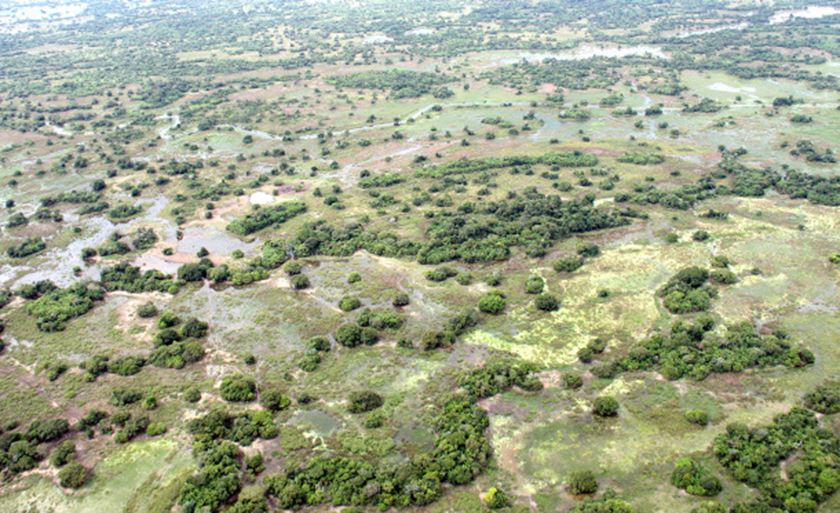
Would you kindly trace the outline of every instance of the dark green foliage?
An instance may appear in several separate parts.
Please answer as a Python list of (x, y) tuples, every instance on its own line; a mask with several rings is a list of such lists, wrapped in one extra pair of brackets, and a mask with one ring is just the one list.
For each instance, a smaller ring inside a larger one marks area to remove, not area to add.
[(107, 366), (107, 371), (110, 373), (122, 376), (130, 376), (138, 373), (146, 363), (145, 359), (141, 357), (129, 356), (124, 358), (109, 362)]
[(371, 411), (380, 407), (385, 403), (382, 397), (374, 392), (370, 391), (352, 391), (348, 397), (348, 411), (351, 413), (363, 413)]
[(382, 310), (372, 311), (366, 308), (357, 319), (357, 323), (363, 327), (369, 327), (378, 330), (388, 329), (389, 330), (397, 330), (401, 328), (405, 322), (405, 318), (401, 314), (388, 310)]
[(142, 391), (133, 389), (117, 388), (112, 391), (111, 404), (118, 406), (126, 406), (137, 402), (143, 399), (144, 395)]
[(578, 254), (582, 257), (598, 257), (601, 253), (600, 247), (596, 243), (586, 242), (578, 245), (576, 249)]
[(609, 417), (617, 414), (620, 406), (618, 401), (613, 396), (601, 396), (596, 398), (593, 404), (593, 412), (599, 416), (604, 417)]
[(69, 369), (66, 363), (62, 361), (53, 361), (51, 362), (45, 363), (42, 367), (48, 380), (54, 381)]
[(103, 257), (115, 255), (124, 255), (132, 251), (128, 245), (117, 238), (110, 237), (103, 245), (96, 249), (99, 255)]
[(293, 276), (301, 273), (303, 269), (303, 263), (298, 260), (290, 260), (285, 263), (282, 268), (285, 273), (291, 276)]
[(710, 420), (709, 415), (706, 411), (702, 410), (689, 410), (685, 412), (685, 417), (687, 421), (693, 424), (702, 425), (707, 425)]
[(410, 298), (408, 294), (404, 292), (399, 292), (394, 295), (392, 302), (393, 307), (403, 307), (408, 305), (410, 301)]
[(158, 312), (158, 310), (154, 303), (148, 301), (140, 306), (137, 311), (137, 315), (141, 318), (148, 318), (156, 316)]
[(722, 491), (722, 485), (719, 478), (718, 478), (691, 458), (683, 458), (676, 462), (671, 478), (671, 484), (693, 495), (710, 496), (714, 496), (718, 494)]
[(357, 309), (361, 306), (361, 302), (357, 297), (344, 296), (340, 301), (338, 306), (342, 310), (346, 312), (351, 311)]
[(19, 245), (9, 247), (6, 252), (9, 257), (14, 258), (23, 258), (42, 251), (46, 248), (46, 243), (39, 238), (32, 237), (27, 239)]
[(64, 488), (77, 489), (82, 487), (88, 479), (88, 472), (86, 468), (77, 461), (71, 461), (58, 472), (59, 484)]
[(82, 283), (77, 283), (65, 289), (54, 289), (27, 303), (26, 310), (29, 315), (38, 319), (37, 326), (39, 330), (49, 332), (62, 331), (65, 327), (67, 322), (86, 313), (93, 307), (94, 302), (104, 299), (104, 290), (97, 285)]
[(146, 229), (139, 229), (133, 234), (132, 243), (135, 249), (140, 250), (144, 250), (152, 247), (158, 242), (159, 238), (151, 227)]
[(195, 511), (204, 508), (210, 511), (215, 511), (228, 502), (238, 492), (240, 487), (239, 472), (241, 467), (239, 462), (240, 452), (238, 448), (230, 442), (222, 440), (208, 440), (194, 443), (194, 453), (199, 462), (199, 469), (198, 473), (190, 477), (180, 492), (179, 502), (186, 511)]
[(614, 364), (624, 370), (637, 370), (658, 369), (666, 379), (673, 380), (686, 376), (695, 379), (703, 379), (710, 373), (741, 372), (749, 368), (764, 368), (776, 366), (800, 367), (814, 363), (814, 353), (804, 348), (794, 346), (791, 341), (774, 334), (763, 336), (756, 333), (752, 325), (746, 322), (729, 326), (725, 335), (720, 337), (713, 334), (714, 322), (710, 317), (700, 316), (692, 324), (680, 321), (672, 325), (670, 334), (656, 334), (642, 342)]
[(359, 181), (358, 186), (364, 189), (373, 188), (380, 188), (392, 186), (404, 182), (404, 178), (400, 176), (392, 174), (387, 174), (378, 176), (365, 178)]
[(262, 406), (268, 410), (274, 412), (280, 411), (286, 408), (290, 405), (291, 401), (288, 396), (284, 395), (279, 389), (269, 389), (261, 392), (259, 401)]
[(443, 74), (437, 74), (392, 68), (387, 70), (376, 70), (335, 76), (328, 78), (328, 82), (338, 87), (348, 87), (364, 89), (391, 90), (390, 96), (394, 99), (412, 98), (431, 93), (434, 87), (454, 81), (453, 77)]
[(419, 342), (419, 348), (424, 351), (428, 351), (451, 346), (455, 341), (454, 333), (448, 332), (444, 332), (437, 330), (427, 330), (422, 336)]
[(538, 276), (532, 276), (527, 279), (525, 286), (525, 294), (541, 294), (545, 286), (545, 280)]
[(158, 422), (154, 422), (149, 424), (146, 429), (147, 436), (152, 437), (159, 436), (166, 433), (167, 429), (166, 425)]
[(656, 165), (663, 164), (665, 160), (664, 156), (655, 154), (631, 153), (625, 153), (615, 159), (619, 162), (635, 164), (636, 165)]
[(723, 269), (714, 269), (710, 274), (710, 278), (714, 281), (721, 284), (733, 284), (737, 282), (737, 276), (730, 270), (725, 268)]
[(198, 402), (201, 398), (201, 393), (199, 389), (195, 387), (189, 387), (184, 393), (184, 399), (190, 403), (194, 403)]
[(698, 230), (692, 234), (692, 238), (694, 241), (701, 242), (708, 240), (710, 236), (708, 232), (702, 230)]
[(492, 487), (484, 494), (484, 501), (488, 508), (493, 509), (499, 509), (507, 507), (511, 505), (511, 501), (504, 491), (496, 487)]
[(207, 322), (201, 321), (195, 318), (189, 318), (181, 329), (181, 336), (184, 338), (202, 338), (206, 337), (209, 329), (209, 325)]
[(304, 203), (297, 201), (291, 201), (274, 206), (261, 208), (241, 219), (236, 220), (227, 225), (227, 230), (239, 235), (243, 236), (251, 234), (275, 224), (281, 224), (296, 216), (306, 212), (307, 209)]
[(562, 376), (563, 384), (568, 388), (574, 390), (581, 388), (583, 385), (583, 380), (581, 374), (576, 372), (570, 372)]
[(157, 322), (158, 328), (163, 329), (170, 328), (175, 326), (181, 323), (181, 319), (178, 315), (171, 311), (165, 311), (159, 318)]
[(556, 297), (550, 294), (543, 293), (538, 296), (535, 301), (535, 305), (539, 310), (546, 311), (553, 311), (557, 309), (559, 305), (559, 302)]
[(357, 272), (353, 272), (349, 273), (347, 277), (347, 282), (350, 284), (356, 283), (362, 280), (361, 275)]
[(823, 414), (834, 414), (840, 412), (840, 383), (832, 381), (821, 384), (813, 390), (805, 395), (805, 403), (806, 407)]
[(464, 371), (459, 378), (458, 382), (461, 387), (465, 389), (472, 400), (477, 400), (487, 398), (507, 390), (515, 385), (526, 387), (529, 380), (528, 375), (537, 370), (536, 366), (531, 364), (524, 364), (514, 365), (506, 363), (495, 363), (470, 371)]
[[(795, 406), (787, 413), (776, 416), (770, 425), (751, 428), (739, 423), (728, 424), (726, 431), (715, 439), (714, 452), (721, 464), (731, 472), (734, 478), (760, 490), (761, 494), (759, 502), (783, 504), (786, 511), (813, 512), (840, 487), (840, 474), (831, 462), (840, 457), (840, 438), (832, 430), (821, 428), (813, 412)], [(786, 466), (787, 480), (782, 480), (779, 474), (779, 463), (796, 452), (797, 459)], [(752, 511), (735, 507), (733, 511)]]
[(503, 311), (506, 306), (506, 301), (501, 293), (491, 291), (482, 296), (479, 300), (477, 305), (480, 311), (492, 314), (497, 314)]
[(636, 510), (629, 504), (623, 500), (617, 499), (615, 491), (608, 489), (603, 495), (597, 498), (586, 498), (578, 505), (571, 510), (570, 513), (636, 513)]
[(709, 271), (696, 267), (689, 267), (680, 271), (668, 281), (664, 287), (657, 293), (663, 298), (663, 304), (671, 313), (680, 314), (692, 312), (705, 311), (711, 307), (711, 291), (701, 288), (709, 278)]
[(441, 282), (458, 275), (457, 271), (449, 267), (443, 267), (431, 270), (430, 270), (425, 273), (425, 278), (430, 281), (435, 282)]
[(241, 375), (234, 375), (224, 378), (221, 384), (220, 389), (221, 396), (224, 400), (232, 402), (248, 402), (253, 401), (256, 397), (257, 388), (254, 379)]
[(134, 267), (127, 263), (120, 263), (110, 267), (103, 267), (101, 271), (101, 284), (108, 291), (120, 290), (131, 292), (145, 292), (158, 291), (174, 294), (178, 292), (179, 286), (171, 277), (158, 270), (149, 270), (142, 274), (140, 267)]
[(268, 411), (247, 411), (233, 415), (228, 413), (224, 408), (216, 406), (206, 415), (190, 420), (187, 425), (187, 430), (195, 436), (196, 443), (203, 443), (220, 439), (230, 440), (238, 444), (248, 446), (257, 438), (270, 439), (277, 437), (277, 430), (273, 420), (272, 413)]
[(589, 494), (595, 493), (597, 491), (598, 485), (596, 478), (593, 472), (588, 470), (573, 471), (568, 477), (566, 482), (569, 492), (574, 495)]
[(570, 273), (576, 271), (584, 265), (584, 259), (577, 257), (569, 257), (557, 261), (554, 265), (554, 270), (557, 272), (568, 272)]
[(70, 426), (66, 420), (62, 419), (55, 419), (51, 420), (35, 420), (29, 425), (26, 431), (26, 438), (34, 444), (38, 444), (46, 442), (50, 442), (56, 440), (69, 432)]
[(355, 347), (362, 344), (368, 345), (372, 345), (379, 341), (379, 337), (378, 332), (372, 328), (362, 327), (357, 324), (343, 324), (336, 330), (335, 337), (336, 341), (341, 345), (347, 347)]
[(76, 448), (75, 443), (71, 440), (66, 440), (62, 442), (55, 448), (50, 456), (50, 464), (57, 468), (63, 466), (69, 462), (75, 460), (76, 456)]
[(303, 274), (299, 274), (291, 277), (291, 281), (292, 287), (296, 290), (302, 290), (308, 288), (310, 285), (310, 281), (308, 277)]
[(178, 268), (178, 278), (187, 282), (200, 281), (204, 280), (207, 276), (207, 271), (214, 266), (210, 260), (206, 258), (197, 263), (192, 263), (184, 264)]
[(142, 208), (137, 206), (129, 205), (118, 205), (110, 210), (108, 213), (108, 217), (112, 220), (117, 221), (121, 221), (126, 220), (142, 212)]

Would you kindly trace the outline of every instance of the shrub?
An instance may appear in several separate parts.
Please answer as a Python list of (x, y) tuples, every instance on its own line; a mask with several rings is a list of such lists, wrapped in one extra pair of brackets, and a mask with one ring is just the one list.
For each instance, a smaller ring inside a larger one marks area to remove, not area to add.
[(685, 417), (687, 421), (693, 424), (702, 425), (708, 424), (710, 420), (709, 415), (706, 411), (702, 410), (689, 410), (685, 412)]
[(111, 403), (116, 406), (126, 406), (140, 401), (143, 397), (143, 392), (138, 390), (121, 388), (119, 388), (112, 391)]
[(137, 311), (137, 315), (142, 318), (148, 318), (153, 317), (158, 314), (158, 310), (154, 303), (149, 301), (139, 307)]
[(535, 304), (536, 308), (543, 311), (553, 311), (557, 309), (559, 305), (559, 302), (554, 295), (543, 293), (536, 297)]
[(70, 462), (61, 469), (58, 474), (60, 486), (64, 488), (78, 489), (84, 485), (88, 477), (88, 472), (86, 468), (76, 461)]
[(384, 403), (383, 397), (371, 391), (354, 391), (349, 394), (348, 401), (348, 411), (351, 413), (364, 413), (381, 407)]
[(479, 299), (478, 304), (479, 310), (486, 313), (497, 314), (503, 311), (506, 306), (506, 299), (500, 294), (491, 292), (486, 294)]
[(619, 403), (613, 396), (601, 396), (596, 398), (593, 404), (593, 410), (596, 415), (603, 417), (607, 417), (617, 415), (619, 408)]
[(225, 378), (222, 382), (220, 388), (221, 395), (224, 400), (231, 402), (248, 402), (253, 401), (256, 397), (257, 388), (254, 379), (241, 375), (233, 375)]
[(286, 262), (283, 266), (283, 271), (287, 274), (291, 276), (301, 274), (303, 267), (303, 263), (298, 260), (291, 260)]
[(591, 494), (596, 492), (598, 488), (598, 484), (595, 476), (593, 472), (588, 470), (573, 471), (567, 479), (567, 486), (570, 493), (574, 495), (587, 494)]
[(147, 436), (152, 437), (158, 436), (166, 433), (167, 427), (162, 423), (157, 422), (155, 423), (150, 423), (146, 429)]
[(498, 509), (507, 507), (511, 505), (511, 500), (500, 488), (492, 487), (484, 494), (484, 501), (488, 508), (493, 509)]
[(196, 387), (189, 387), (184, 393), (184, 397), (186, 401), (190, 403), (194, 403), (198, 402), (201, 398), (201, 394), (200, 390)]
[(820, 385), (810, 392), (805, 395), (805, 405), (809, 408), (820, 413), (827, 414), (832, 414), (840, 412), (840, 383), (836, 382), (829, 382)]
[(829, 261), (834, 264), (840, 264), (840, 253), (834, 253), (830, 255), (829, 256)]
[(348, 283), (352, 284), (361, 281), (361, 277), (360, 273), (356, 272), (352, 272), (348, 274), (347, 279)]
[(585, 243), (577, 245), (577, 253), (583, 257), (595, 257), (599, 256), (601, 252), (600, 247), (596, 244), (589, 242)]
[(449, 278), (458, 275), (458, 272), (453, 269), (449, 267), (441, 267), (441, 268), (430, 270), (426, 272), (425, 277), (427, 280), (435, 282), (440, 282), (444, 281)]
[(673, 232), (669, 232), (665, 237), (665, 241), (670, 244), (674, 244), (678, 242), (679, 242), (679, 236), (677, 233)]
[(545, 280), (537, 276), (529, 277), (525, 284), (525, 294), (541, 294), (545, 286)]
[(700, 242), (708, 240), (710, 236), (708, 232), (702, 230), (698, 230), (692, 234), (692, 239), (695, 241)]
[(724, 268), (722, 269), (717, 269), (713, 270), (710, 274), (710, 278), (714, 281), (718, 283), (725, 284), (733, 284), (737, 282), (737, 278), (735, 274), (729, 269)]
[(159, 329), (163, 329), (170, 328), (179, 324), (181, 320), (174, 312), (170, 311), (165, 311), (160, 317), (157, 324)]
[(677, 462), (671, 477), (671, 483), (675, 486), (684, 490), (688, 493), (693, 495), (712, 496), (719, 494), (722, 490), (722, 486), (720, 480), (706, 469), (690, 458), (683, 458)]
[(53, 451), (50, 457), (50, 463), (55, 467), (61, 467), (76, 458), (76, 448), (75, 443), (71, 440), (65, 440), (58, 445)]
[(357, 309), (361, 306), (361, 302), (357, 297), (344, 296), (340, 301), (338, 306), (341, 310), (346, 312), (351, 311)]
[(392, 305), (395, 307), (401, 307), (406, 306), (410, 303), (410, 298), (408, 294), (404, 292), (400, 292), (395, 294), (392, 301)]
[(291, 402), (290, 398), (283, 394), (280, 390), (274, 389), (270, 389), (260, 393), (260, 404), (268, 410), (274, 412), (280, 411), (288, 407)]
[(310, 285), (310, 281), (307, 275), (299, 274), (292, 276), (291, 281), (292, 287), (296, 290), (302, 290), (308, 288)]
[(355, 347), (361, 344), (361, 334), (362, 328), (356, 324), (352, 323), (348, 323), (338, 327), (335, 334), (336, 341), (341, 345), (347, 347)]
[(570, 273), (576, 271), (584, 265), (584, 259), (579, 257), (569, 257), (557, 261), (554, 265), (554, 270), (559, 273), (560, 272), (566, 272)]
[(578, 389), (583, 386), (583, 380), (581, 374), (576, 372), (571, 372), (561, 376), (565, 386), (570, 389)]

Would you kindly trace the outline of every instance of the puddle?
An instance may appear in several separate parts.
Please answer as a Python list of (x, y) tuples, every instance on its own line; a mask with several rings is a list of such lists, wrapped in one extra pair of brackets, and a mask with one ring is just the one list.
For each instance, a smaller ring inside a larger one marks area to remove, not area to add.
[(257, 247), (262, 242), (260, 238), (253, 242), (247, 243), (242, 241), (221, 230), (211, 227), (201, 227), (187, 230), (182, 239), (177, 246), (177, 251), (184, 253), (195, 254), (203, 247), (209, 250), (211, 255), (226, 256), (231, 254), (234, 250), (239, 249), (246, 253)]
[(321, 410), (310, 410), (297, 413), (288, 422), (300, 428), (309, 430), (307, 434), (322, 437), (327, 437), (331, 435), (340, 428), (340, 422), (327, 413)]

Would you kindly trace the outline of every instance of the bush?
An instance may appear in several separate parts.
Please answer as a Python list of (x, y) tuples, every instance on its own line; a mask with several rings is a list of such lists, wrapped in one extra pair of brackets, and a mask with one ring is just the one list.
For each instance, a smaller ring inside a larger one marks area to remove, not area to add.
[(613, 396), (601, 396), (596, 398), (593, 404), (593, 410), (596, 415), (603, 417), (608, 417), (616, 415), (619, 409), (619, 403)]
[(430, 270), (426, 272), (425, 277), (427, 280), (435, 282), (441, 282), (451, 277), (457, 276), (458, 272), (453, 269), (449, 267), (441, 267), (441, 268)]
[(307, 275), (299, 274), (292, 276), (291, 281), (292, 287), (296, 290), (302, 290), (308, 288), (310, 285), (310, 281)]
[(596, 492), (598, 488), (598, 484), (595, 476), (593, 472), (588, 470), (573, 471), (567, 479), (567, 485), (569, 492), (573, 495), (588, 494), (592, 494)]
[(599, 256), (601, 252), (600, 247), (596, 244), (589, 242), (587, 243), (582, 243), (577, 246), (577, 252), (580, 256), (585, 257), (595, 257)]
[(137, 315), (142, 318), (151, 318), (158, 314), (158, 310), (154, 303), (149, 301), (139, 307), (137, 311)]
[(583, 385), (583, 380), (581, 374), (576, 372), (571, 372), (562, 376), (562, 379), (566, 387), (573, 390), (581, 388)]
[(707, 425), (710, 420), (709, 415), (706, 411), (702, 410), (689, 410), (685, 412), (685, 417), (687, 421), (693, 424), (702, 425)]
[(71, 440), (65, 440), (58, 445), (53, 451), (50, 457), (50, 463), (56, 468), (61, 467), (76, 458), (76, 448), (75, 443)]
[(152, 437), (158, 436), (166, 433), (167, 427), (162, 423), (157, 422), (155, 423), (150, 423), (146, 429), (147, 436)]
[(678, 242), (679, 242), (679, 236), (677, 233), (673, 232), (669, 232), (665, 237), (665, 241), (670, 244), (674, 244)]
[(400, 292), (395, 294), (392, 301), (392, 305), (395, 307), (401, 307), (406, 306), (410, 303), (410, 298), (408, 294), (404, 292)]
[(537, 276), (529, 277), (525, 284), (525, 294), (541, 294), (545, 286), (545, 280)]
[(710, 236), (708, 232), (702, 230), (698, 230), (692, 234), (692, 239), (695, 241), (700, 242), (708, 240)]
[(358, 298), (354, 297), (344, 296), (340, 301), (338, 307), (343, 311), (348, 312), (357, 309), (361, 306), (361, 302)]
[(257, 388), (254, 379), (241, 375), (233, 375), (225, 378), (222, 382), (220, 388), (221, 395), (224, 400), (231, 402), (248, 402), (253, 401), (256, 397)]
[(198, 402), (201, 398), (201, 394), (200, 390), (196, 387), (190, 387), (185, 391), (184, 396), (185, 400), (190, 403), (194, 403)]
[(179, 324), (181, 320), (174, 312), (170, 311), (165, 311), (160, 317), (157, 324), (159, 329), (164, 329), (173, 327)]
[(488, 508), (493, 509), (499, 509), (507, 507), (511, 505), (511, 500), (500, 488), (492, 487), (484, 494), (484, 501)]
[(116, 406), (126, 406), (137, 402), (143, 399), (143, 392), (139, 390), (119, 388), (112, 391), (111, 403)]
[(352, 284), (361, 281), (361, 277), (360, 273), (356, 272), (352, 272), (348, 274), (347, 279), (348, 283)]
[(60, 486), (64, 488), (78, 489), (84, 485), (88, 477), (87, 469), (82, 465), (76, 461), (70, 462), (61, 469), (58, 474)]
[(693, 495), (712, 496), (719, 494), (722, 490), (722, 486), (720, 480), (710, 472), (690, 458), (683, 458), (677, 462), (671, 477), (671, 483), (675, 486), (684, 490), (688, 493)]
[(830, 255), (829, 256), (829, 261), (834, 264), (840, 264), (840, 253), (834, 253)]
[(283, 265), (283, 271), (287, 274), (291, 276), (301, 274), (303, 267), (303, 263), (298, 260), (290, 260)]
[(538, 296), (535, 301), (535, 305), (537, 309), (544, 311), (553, 311), (557, 309), (559, 305), (559, 302), (556, 297), (550, 294), (543, 293)]
[(383, 397), (371, 391), (354, 391), (349, 394), (348, 401), (348, 411), (351, 413), (364, 413), (381, 407), (384, 403)]
[(557, 261), (554, 265), (554, 270), (559, 273), (560, 272), (566, 272), (570, 273), (575, 271), (581, 268), (584, 264), (584, 259), (579, 257), (569, 257)]
[(481, 297), (478, 302), (478, 307), (480, 311), (492, 314), (497, 314), (503, 311), (506, 307), (506, 301), (502, 294), (490, 292)]
[(288, 407), (291, 402), (290, 398), (283, 394), (280, 390), (274, 389), (270, 389), (260, 393), (260, 404), (268, 410), (274, 412), (280, 411)]
[(818, 386), (812, 391), (806, 394), (805, 399), (805, 405), (809, 408), (820, 413), (827, 414), (834, 414), (840, 412), (840, 383), (836, 382), (829, 382)]
[(737, 278), (735, 274), (729, 269), (724, 268), (722, 269), (717, 269), (713, 270), (710, 274), (710, 278), (714, 281), (721, 284), (733, 284), (737, 282)]

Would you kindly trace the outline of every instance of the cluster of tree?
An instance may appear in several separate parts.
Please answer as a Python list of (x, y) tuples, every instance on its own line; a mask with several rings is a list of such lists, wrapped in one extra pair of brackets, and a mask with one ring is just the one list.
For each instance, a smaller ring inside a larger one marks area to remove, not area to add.
[(572, 513), (636, 513), (635, 507), (626, 502), (617, 498), (617, 494), (613, 489), (608, 489), (600, 496), (596, 498), (586, 498), (569, 512)]
[(663, 306), (672, 313), (677, 314), (706, 311), (710, 309), (712, 298), (717, 296), (716, 289), (705, 285), (711, 276), (707, 270), (692, 266), (681, 270), (675, 275), (659, 290), (658, 295), (663, 298)]
[(106, 291), (98, 285), (93, 283), (77, 283), (65, 289), (61, 289), (54, 286), (49, 291), (42, 293), (36, 291), (36, 298), (26, 304), (26, 310), (29, 315), (37, 319), (37, 328), (42, 331), (49, 332), (61, 331), (65, 329), (67, 322), (86, 313), (93, 307), (94, 303), (103, 299)]
[(31, 237), (26, 239), (18, 245), (9, 246), (6, 251), (7, 255), (12, 258), (24, 258), (42, 251), (46, 248), (46, 243), (38, 237)]
[(36, 420), (29, 424), (25, 432), (16, 429), (17, 423), (12, 424), (12, 428), (7, 432), (0, 431), (0, 467), (0, 473), (5, 475), (21, 473), (35, 468), (43, 457), (44, 451), (39, 449), (40, 445), (56, 441), (60, 439), (70, 431), (70, 424), (65, 419), (54, 419), (50, 420)]
[(494, 157), (470, 159), (464, 158), (442, 164), (423, 168), (416, 171), (416, 175), (439, 179), (451, 175), (460, 175), (473, 174), (521, 166), (531, 166), (540, 164), (548, 166), (561, 168), (566, 167), (591, 167), (597, 165), (598, 161), (596, 156), (575, 150), (570, 152), (547, 153), (537, 157), (529, 156)]
[(101, 355), (93, 355), (79, 364), (79, 368), (86, 371), (85, 378), (86, 381), (93, 381), (99, 376), (106, 373), (110, 373), (122, 376), (130, 376), (138, 373), (146, 363), (145, 358), (137, 356), (129, 356), (114, 360), (107, 356)]
[(272, 225), (278, 225), (283, 223), (296, 216), (306, 212), (306, 205), (299, 201), (291, 201), (273, 206), (259, 208), (254, 212), (245, 216), (244, 218), (233, 221), (227, 225), (227, 230), (242, 236), (249, 235)]
[(228, 413), (222, 406), (216, 406), (204, 415), (190, 420), (187, 425), (187, 431), (195, 437), (195, 444), (209, 442), (215, 440), (228, 440), (242, 446), (247, 446), (259, 438), (266, 440), (275, 438), (278, 433), (271, 411), (265, 410), (254, 411), (250, 410), (235, 414)]
[[(716, 437), (713, 448), (715, 455), (721, 464), (731, 472), (734, 478), (758, 489), (762, 493), (757, 500), (736, 506), (732, 511), (770, 511), (776, 508), (787, 511), (816, 512), (822, 503), (840, 488), (840, 474), (834, 464), (840, 457), (840, 438), (830, 429), (820, 426), (814, 413), (800, 407), (794, 407), (787, 413), (776, 416), (770, 424), (751, 428), (741, 423), (728, 424), (725, 432)], [(780, 462), (795, 453), (799, 454), (797, 459), (785, 466), (786, 479), (779, 474)]]
[(158, 327), (162, 330), (155, 335), (154, 341), (155, 348), (149, 357), (149, 362), (156, 366), (169, 368), (180, 369), (186, 365), (200, 361), (205, 356), (205, 349), (198, 339), (206, 337), (210, 325), (193, 317), (184, 322), (180, 330), (174, 328), (181, 323), (181, 319), (172, 312), (164, 312), (158, 320)]
[(700, 316), (692, 322), (678, 321), (672, 325), (669, 333), (654, 335), (638, 344), (625, 356), (617, 360), (592, 368), (593, 373), (613, 375), (621, 371), (657, 369), (666, 379), (675, 380), (685, 376), (694, 379), (703, 379), (711, 373), (740, 372), (750, 368), (765, 368), (779, 366), (796, 368), (811, 364), (815, 361), (814, 354), (809, 350), (793, 343), (785, 332), (779, 330), (772, 334), (763, 336), (757, 333), (751, 323), (743, 322), (729, 326), (724, 336), (713, 334), (714, 322), (710, 316)]
[(712, 496), (719, 494), (722, 490), (722, 485), (720, 479), (694, 460), (690, 458), (682, 458), (676, 462), (671, 478), (671, 484), (693, 495)]
[(454, 80), (451, 76), (443, 74), (437, 74), (400, 69), (391, 69), (387, 70), (376, 70), (330, 77), (326, 80), (337, 87), (347, 87), (365, 89), (392, 90), (392, 99), (412, 98), (433, 92), (434, 87), (449, 83)]
[(156, 291), (176, 294), (179, 290), (179, 283), (170, 276), (158, 270), (149, 270), (143, 273), (139, 267), (133, 266), (125, 262), (103, 267), (100, 272), (101, 285), (108, 291), (120, 290), (130, 292), (151, 292)]
[(829, 415), (840, 412), (840, 383), (833, 381), (829, 381), (818, 386), (813, 390), (806, 394), (804, 399), (806, 407), (820, 413)]
[(359, 181), (358, 186), (364, 189), (373, 188), (382, 188), (396, 185), (405, 181), (403, 177), (393, 174), (385, 174), (377, 176), (365, 178)]
[(618, 162), (635, 164), (636, 165), (658, 165), (665, 162), (664, 156), (656, 154), (651, 154), (632, 152), (634, 153), (625, 153), (615, 158)]

